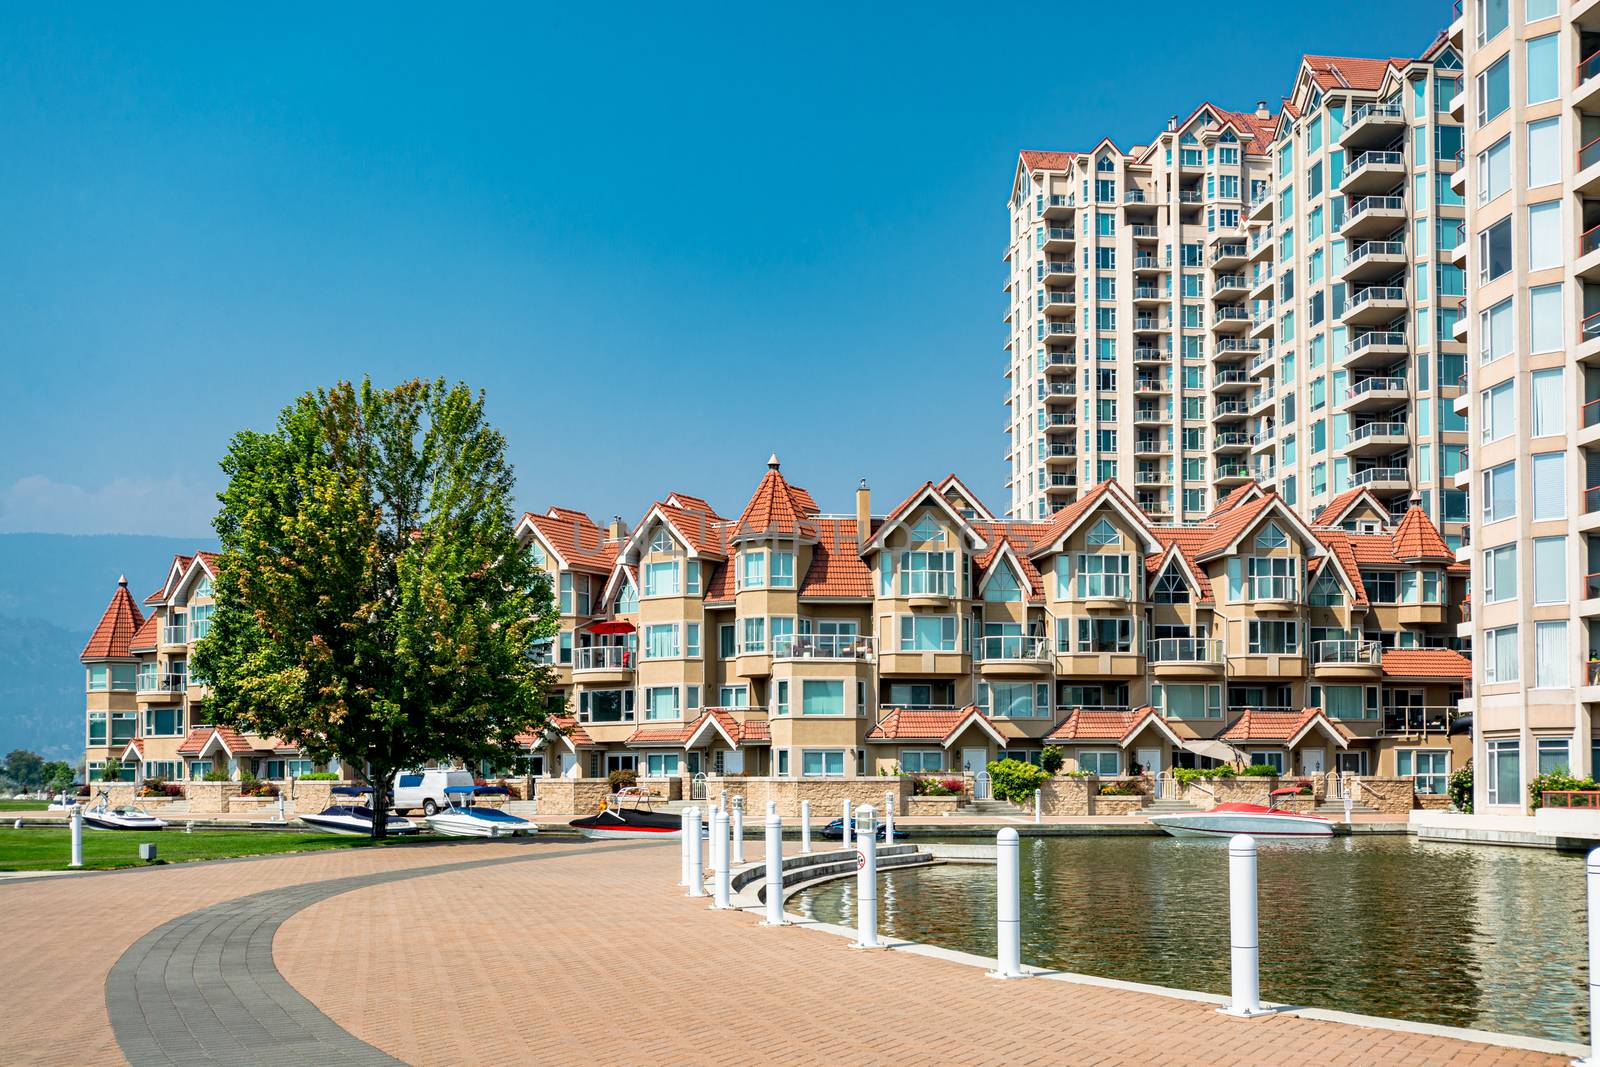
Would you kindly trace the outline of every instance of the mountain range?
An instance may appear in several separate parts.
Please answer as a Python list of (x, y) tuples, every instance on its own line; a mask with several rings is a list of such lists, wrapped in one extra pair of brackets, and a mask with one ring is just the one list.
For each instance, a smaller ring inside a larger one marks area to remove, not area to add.
[(115, 590), (119, 576), (126, 575), (137, 602), (161, 585), (174, 554), (217, 548), (214, 540), (135, 535), (0, 534), (0, 756), (16, 748), (28, 748), (50, 759), (64, 759), (76, 764), (82, 757), (84, 733), (84, 675), (78, 657)]

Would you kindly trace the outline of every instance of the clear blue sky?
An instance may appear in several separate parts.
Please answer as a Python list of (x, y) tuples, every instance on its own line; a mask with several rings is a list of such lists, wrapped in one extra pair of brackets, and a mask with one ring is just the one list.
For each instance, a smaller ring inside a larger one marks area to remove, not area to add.
[(200, 7), (103, 5), (10, 6), (0, 19), (0, 360), (8, 395), (0, 460), (0, 531), (206, 533), (227, 437), (240, 426), (264, 427), (294, 394), (342, 376), (447, 375), (483, 388), (511, 443), (524, 508), (557, 503), (635, 519), (650, 500), (680, 488), (737, 510), (773, 449), (828, 510), (846, 510), (857, 477), (870, 478), (880, 504), (953, 469), (1002, 509), (1002, 263), (1007, 189), (1018, 148), (1084, 149), (1103, 135), (1138, 143), (1206, 98), (1236, 110), (1287, 93), (1299, 54), (1416, 55), (1449, 17), (1448, 2), (1342, 2), (1338, 5), (1240, 4), (1210, 23), (1195, 4), (1141, 3), (1131, 24), (1122, 5), (1071, 5), (1071, 18), (1039, 9), (837, 6), (430, 5)]

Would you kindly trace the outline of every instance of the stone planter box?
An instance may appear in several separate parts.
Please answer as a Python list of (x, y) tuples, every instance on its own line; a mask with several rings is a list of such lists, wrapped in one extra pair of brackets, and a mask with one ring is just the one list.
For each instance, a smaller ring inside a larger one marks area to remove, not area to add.
[(1219, 778), (1208, 781), (1216, 803), (1243, 803), (1266, 804), (1271, 791), (1280, 788), (1281, 780), (1276, 777), (1254, 777), (1242, 776), (1233, 778)]
[(906, 814), (910, 816), (946, 816), (954, 814), (962, 797), (953, 796), (913, 796), (909, 798)]
[(707, 779), (707, 804), (716, 807), (720, 796), (727, 795), (730, 806), (734, 796), (743, 796), (748, 826), (752, 817), (764, 817), (767, 801), (774, 801), (779, 815), (786, 819), (799, 817), (801, 800), (810, 800), (812, 818), (833, 818), (842, 814), (843, 801), (849, 798), (854, 809), (869, 803), (881, 814), (886, 792), (894, 795), (896, 814), (906, 814), (911, 796), (911, 781), (909, 777), (882, 776), (857, 778), (815, 779), (737, 777)]
[(1091, 799), (1091, 814), (1097, 816), (1114, 817), (1135, 815), (1141, 812), (1148, 799), (1143, 793), (1127, 796), (1108, 796), (1094, 795)]
[(1041, 814), (1051, 816), (1087, 816), (1092, 814), (1092, 794), (1098, 791), (1098, 779), (1093, 776), (1085, 777), (1070, 777), (1058, 775), (1047, 780), (1041, 787)]
[(226, 798), (227, 809), (228, 813), (244, 814), (270, 812), (275, 814), (278, 803), (278, 797), (236, 795)]
[(191, 814), (223, 814), (229, 811), (229, 799), (239, 797), (240, 783), (233, 781), (214, 782), (192, 781), (184, 784)]
[(538, 787), (535, 801), (537, 814), (541, 816), (562, 815), (574, 817), (597, 814), (610, 792), (609, 783), (604, 779), (566, 778), (544, 779)]

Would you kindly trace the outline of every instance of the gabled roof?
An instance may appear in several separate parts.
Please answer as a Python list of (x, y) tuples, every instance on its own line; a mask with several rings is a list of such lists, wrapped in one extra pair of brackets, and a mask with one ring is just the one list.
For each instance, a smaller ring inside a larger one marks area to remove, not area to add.
[(146, 620), (129, 591), (126, 577), (119, 577), (117, 588), (113, 594), (88, 642), (80, 655), (80, 660), (131, 658), (129, 645)]
[(175, 554), (162, 587), (145, 598), (144, 603), (149, 604), (159, 603), (167, 598), (169, 592), (177, 581), (185, 574), (193, 561), (194, 555)]
[(1078, 709), (1045, 736), (1045, 740), (1079, 743), (1088, 742), (1114, 742), (1126, 749), (1146, 727), (1153, 726), (1173, 744), (1182, 745), (1182, 741), (1153, 708), (1147, 706), (1131, 711), (1122, 712)]
[(1066, 170), (1078, 153), (1070, 152), (1023, 150), (1019, 152), (1020, 165), (1029, 171), (1042, 170)]
[(515, 743), (533, 749), (542, 748), (551, 737), (559, 737), (570, 751), (580, 747), (596, 747), (594, 742), (582, 726), (571, 716), (552, 716), (547, 720), (551, 729), (540, 735), (525, 733), (517, 735), (514, 739)]
[(1202, 561), (1234, 552), (1242, 539), (1270, 513), (1282, 521), (1307, 549), (1307, 555), (1322, 555), (1326, 550), (1311, 528), (1273, 491), (1266, 491), (1262, 497), (1252, 499), (1217, 517), (1212, 538), (1197, 557)]
[[(843, 598), (871, 599), (873, 595), (872, 575), (859, 553), (855, 521), (851, 519), (813, 519), (816, 537), (809, 566), (799, 585), (798, 594), (800, 598), (828, 599)], [(729, 573), (726, 578), (727, 596), (732, 597), (731, 568), (723, 567)], [(708, 585), (706, 600), (712, 600), (712, 590)]]
[[(1209, 602), (1212, 598), (1210, 584), (1203, 568), (1198, 567), (1189, 555), (1185, 553), (1177, 541), (1172, 540), (1163, 553), (1146, 556), (1146, 571), (1150, 580), (1149, 587), (1153, 589), (1155, 583), (1164, 571), (1170, 568), (1178, 570), (1190, 588), (1197, 602)], [(1166, 530), (1157, 527), (1157, 537), (1162, 537)]]
[(1352, 736), (1344, 727), (1327, 717), (1320, 708), (1307, 708), (1300, 712), (1271, 712), (1246, 710), (1219, 735), (1219, 739), (1232, 743), (1273, 743), (1293, 747), (1312, 729), (1320, 729), (1344, 748)]
[(952, 473), (936, 485), (940, 492), (947, 494), (953, 491), (969, 505), (975, 513), (975, 519), (987, 522), (995, 522), (998, 518), (956, 474)]
[[(771, 739), (769, 723), (764, 714), (742, 719), (736, 717), (729, 708), (709, 708), (689, 723), (640, 724), (624, 743), (631, 747), (670, 747), (695, 748), (719, 739), (730, 748), (756, 744), (769, 744)], [(750, 709), (733, 709), (747, 714)]]
[(1077, 500), (1057, 511), (1049, 523), (1041, 530), (1030, 554), (1034, 559), (1055, 550), (1094, 512), (1102, 506), (1109, 506), (1118, 512), (1137, 537), (1143, 539), (1145, 552), (1158, 551), (1162, 548), (1140, 507), (1115, 480), (1108, 479), (1097, 484)]
[(724, 520), (709, 503), (706, 499), (675, 491), (668, 495), (665, 502), (670, 506), (686, 511), (702, 513), (719, 522)]
[(1251, 481), (1235, 488), (1223, 497), (1206, 517), (1208, 521), (1249, 501), (1260, 498), (1265, 492), (1258, 483)]
[(646, 542), (647, 534), (656, 518), (665, 523), (695, 557), (721, 559), (727, 556), (727, 521), (705, 510), (679, 507), (667, 502), (655, 502), (647, 511), (624, 546), (622, 552), (632, 559)]
[(152, 651), (158, 646), (159, 615), (152, 613), (143, 623), (133, 636), (128, 645), (129, 652)]
[(1324, 90), (1348, 88), (1375, 92), (1381, 86), (1386, 72), (1398, 61), (1391, 59), (1376, 59), (1328, 56), (1306, 54), (1302, 61), (1304, 71), (1318, 87)]
[(616, 559), (618, 547), (615, 543), (607, 543), (605, 534), (587, 514), (576, 510), (551, 506), (545, 514), (526, 513), (518, 526), (518, 536), (532, 536), (536, 533), (539, 539), (556, 557), (558, 563), (563, 569), (593, 573), (609, 574)]
[(947, 748), (971, 725), (976, 725), (1000, 745), (1005, 746), (1009, 741), (993, 721), (973, 704), (961, 709), (890, 709), (866, 735), (866, 741), (883, 743), (915, 741), (936, 742)]
[(1430, 648), (1426, 649), (1392, 649), (1384, 651), (1382, 657), (1383, 672), (1386, 677), (1468, 682), (1471, 677), (1471, 662), (1458, 651), (1451, 649)]
[(931, 481), (926, 481), (884, 518), (867, 542), (861, 548), (862, 554), (874, 549), (881, 548), (888, 533), (903, 523), (905, 518), (916, 507), (924, 503), (930, 503), (944, 512), (969, 539), (975, 548), (981, 550), (987, 547), (987, 543), (975, 526), (957, 511)]
[(177, 751), (180, 756), (203, 756), (214, 748), (219, 748), (230, 755), (236, 755), (254, 751), (253, 746), (247, 741), (233, 728), (216, 726), (193, 727)]
[(1044, 528), (1040, 526), (994, 524), (984, 528), (989, 547), (975, 557), (974, 564), (979, 576), (978, 595), (982, 596), (982, 590), (1003, 559), (1010, 566), (1024, 591), (1025, 600), (1040, 601), (1044, 599), (1044, 584), (1042, 575), (1029, 557), (1033, 543), (1033, 534)]
[(1371, 508), (1381, 514), (1387, 514), (1387, 510), (1372, 492), (1364, 487), (1357, 487), (1343, 492), (1332, 498), (1328, 504), (1318, 511), (1312, 519), (1313, 526), (1334, 527), (1339, 526), (1358, 502), (1364, 501)]

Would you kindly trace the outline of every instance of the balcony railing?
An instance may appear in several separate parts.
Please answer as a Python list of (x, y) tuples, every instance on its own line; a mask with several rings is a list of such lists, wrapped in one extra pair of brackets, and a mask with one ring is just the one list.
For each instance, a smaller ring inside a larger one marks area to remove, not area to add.
[(1219, 246), (1213, 253), (1210, 259), (1211, 264), (1224, 259), (1244, 258), (1249, 254), (1245, 245), (1241, 243), (1230, 243)]
[(1160, 269), (1160, 262), (1157, 257), (1150, 255), (1138, 255), (1134, 257), (1133, 266), (1137, 269)]
[(1220, 321), (1234, 320), (1239, 321), (1248, 321), (1251, 317), (1248, 309), (1239, 305), (1225, 305), (1213, 308), (1213, 321)]
[(1216, 343), (1214, 351), (1218, 354), (1237, 352), (1252, 352), (1261, 349), (1262, 345), (1260, 339), (1234, 338), (1224, 338)]
[(1365, 349), (1377, 345), (1404, 346), (1406, 342), (1404, 333), (1399, 331), (1373, 330), (1361, 334), (1351, 339), (1346, 346), (1346, 356), (1352, 356)]
[(1250, 444), (1252, 439), (1250, 434), (1235, 431), (1231, 432), (1218, 432), (1215, 437), (1215, 447), (1226, 447)]
[(1298, 577), (1291, 575), (1258, 575), (1249, 577), (1249, 588), (1251, 600), (1290, 601), (1298, 600)]
[(1214, 416), (1224, 416), (1248, 413), (1248, 407), (1243, 401), (1231, 400), (1217, 403), (1214, 407)]
[(1070, 227), (1049, 227), (1047, 231), (1047, 237), (1051, 240), (1071, 240), (1075, 239), (1075, 230)]
[(635, 650), (624, 646), (608, 646), (581, 647), (573, 650), (573, 669), (577, 671), (596, 670), (630, 670), (635, 667), (638, 654)]
[(1354, 264), (1369, 255), (1388, 255), (1403, 256), (1405, 251), (1404, 243), (1399, 241), (1367, 241), (1356, 245), (1347, 256), (1346, 265)]
[(1346, 217), (1346, 222), (1369, 210), (1403, 210), (1404, 202), (1402, 197), (1390, 195), (1371, 195), (1359, 199), (1350, 204)]
[(1146, 224), (1141, 224), (1128, 227), (1133, 238), (1154, 238), (1158, 236), (1158, 227)]
[(138, 692), (161, 693), (181, 693), (185, 691), (186, 685), (186, 674), (182, 672), (169, 672), (150, 675), (140, 675), (137, 679), (137, 688)]
[(1215, 278), (1213, 285), (1213, 292), (1225, 289), (1241, 289), (1248, 288), (1248, 280), (1245, 275), (1233, 274), (1229, 275), (1220, 275)]
[(1585, 341), (1592, 339), (1600, 335), (1600, 312), (1594, 312), (1584, 317), (1580, 324), (1580, 332)]
[(1356, 382), (1347, 389), (1346, 393), (1347, 399), (1354, 399), (1367, 393), (1377, 391), (1404, 391), (1407, 387), (1407, 382), (1405, 378), (1397, 377), (1369, 377)]
[(187, 626), (183, 625), (173, 626), (167, 625), (162, 627), (162, 643), (169, 645), (185, 644), (188, 640)]
[(1585, 143), (1577, 152), (1577, 166), (1580, 171), (1600, 161), (1600, 137)]
[(1381, 663), (1382, 648), (1380, 642), (1359, 640), (1324, 640), (1311, 643), (1312, 664), (1351, 665), (1377, 665)]
[(777, 637), (772, 641), (773, 656), (777, 659), (832, 660), (870, 660), (875, 650), (875, 640), (871, 637), (852, 634), (800, 634)]
[(1146, 202), (1146, 197), (1144, 191), (1140, 189), (1126, 189), (1124, 196), (1124, 203), (1142, 203)]
[(1146, 300), (1167, 299), (1163, 295), (1163, 291), (1157, 287), (1153, 286), (1139, 286), (1134, 289), (1133, 294), (1135, 299)]
[(1578, 62), (1576, 66), (1576, 80), (1578, 85), (1600, 73), (1600, 50), (1596, 50)]
[(1382, 732), (1387, 735), (1412, 735), (1447, 734), (1451, 720), (1457, 711), (1453, 706), (1420, 706), (1416, 707), (1384, 709)]
[(1350, 163), (1346, 172), (1347, 176), (1368, 165), (1398, 165), (1403, 164), (1403, 157), (1400, 152), (1390, 151), (1376, 151), (1370, 150), (1359, 153)]
[(1215, 479), (1219, 480), (1235, 478), (1248, 478), (1250, 474), (1249, 466), (1243, 464), (1219, 464), (1216, 469)]
[(1351, 444), (1369, 439), (1395, 437), (1404, 437), (1407, 431), (1406, 424), (1401, 422), (1382, 421), (1363, 424), (1352, 428), (1350, 432), (1350, 440)]
[(1353, 291), (1349, 298), (1347, 308), (1353, 309), (1371, 301), (1381, 300), (1400, 301), (1405, 300), (1405, 291), (1402, 287), (1384, 286), (1370, 286)]
[(1600, 249), (1600, 225), (1596, 225), (1580, 235), (1580, 256)]
[(1221, 640), (1201, 638), (1162, 638), (1150, 641), (1147, 655), (1149, 662), (1156, 664), (1176, 663), (1221, 664), (1223, 657)]
[(1042, 662), (1050, 659), (1051, 647), (1048, 638), (1043, 636), (1010, 635), (1006, 636), (985, 636), (979, 640), (979, 655), (983, 662)]
[(1581, 408), (1581, 420), (1582, 426), (1586, 428), (1600, 423), (1600, 398), (1586, 402)]
[(1406, 468), (1396, 467), (1374, 467), (1354, 472), (1351, 477), (1351, 487), (1359, 487), (1379, 482), (1387, 482), (1392, 481), (1409, 482), (1409, 473)]

